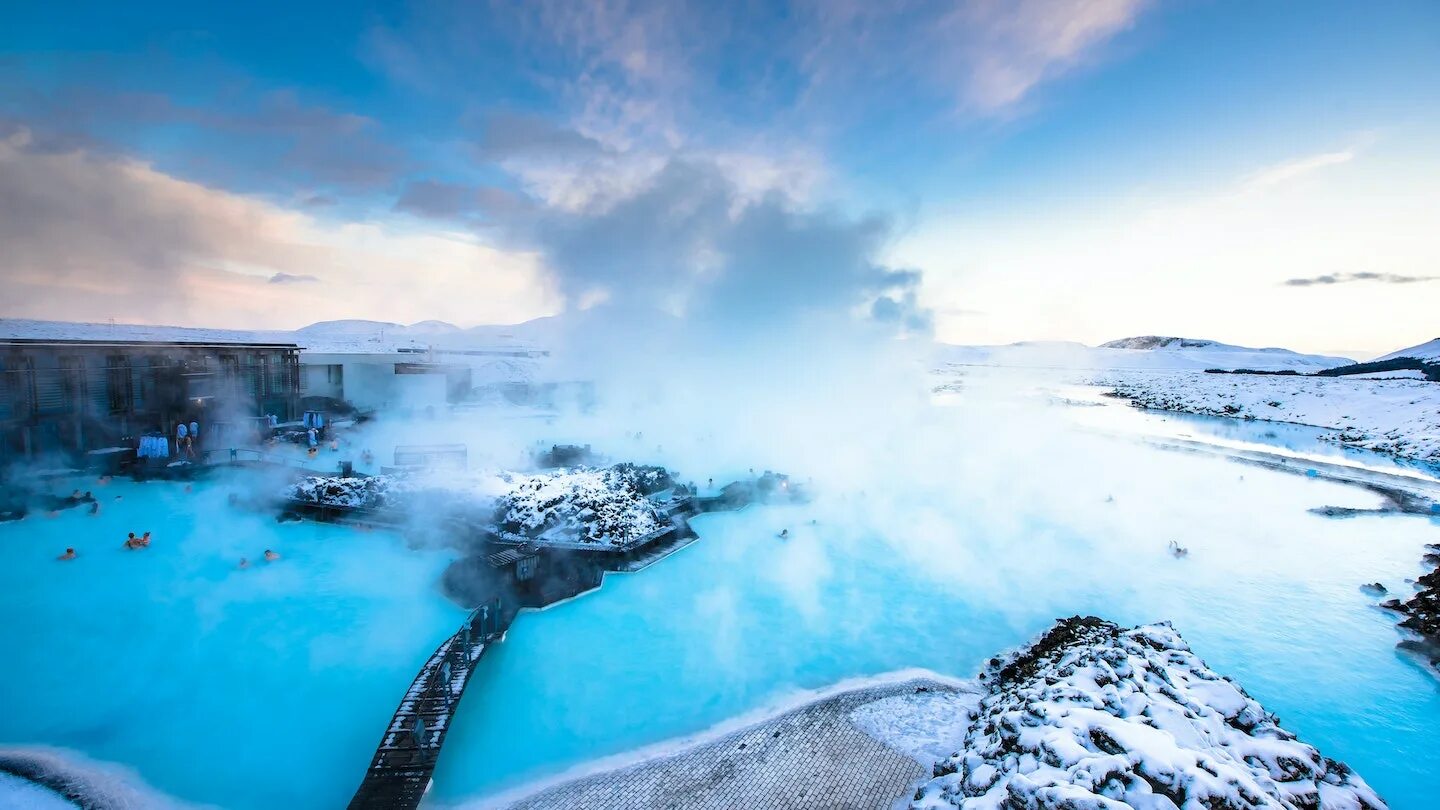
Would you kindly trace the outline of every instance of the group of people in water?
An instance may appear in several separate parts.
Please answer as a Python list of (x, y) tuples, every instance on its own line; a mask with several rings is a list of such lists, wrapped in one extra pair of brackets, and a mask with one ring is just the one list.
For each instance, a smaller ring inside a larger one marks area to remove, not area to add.
[[(151, 531), (146, 531), (138, 538), (134, 532), (129, 532), (127, 538), (121, 547), (125, 550), (137, 550), (150, 547), (151, 543)], [(74, 560), (78, 556), (74, 547), (67, 547), (64, 553), (57, 558), (62, 561)], [(263, 553), (264, 562), (276, 562), (282, 557), (271, 549), (265, 549)], [(248, 558), (241, 557), (238, 566), (240, 568), (248, 568), (250, 564)]]
[[(270, 549), (266, 549), (263, 554), (263, 559), (267, 562), (273, 562), (281, 559), (279, 554)], [(248, 568), (250, 564), (248, 558), (242, 557), (239, 562), (238, 567), (242, 569)]]

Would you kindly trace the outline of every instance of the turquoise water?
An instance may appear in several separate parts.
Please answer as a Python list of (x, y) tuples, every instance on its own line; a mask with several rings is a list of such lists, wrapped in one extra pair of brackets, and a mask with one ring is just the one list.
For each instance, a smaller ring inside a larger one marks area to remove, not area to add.
[[(854, 497), (797, 508), (770, 508), (706, 516), (695, 524), (703, 540), (641, 574), (610, 576), (601, 592), (521, 619), (485, 664), (455, 721), (435, 780), (435, 802), (462, 804), (605, 757), (704, 729), (800, 690), (911, 666), (970, 677), (988, 657), (1042, 632), (1058, 615), (1098, 614), (1126, 624), (1169, 619), (1214, 668), (1236, 678), (1289, 728), (1330, 756), (1349, 762), (1398, 808), (1429, 808), (1440, 769), (1433, 752), (1440, 737), (1440, 698), (1433, 678), (1396, 652), (1393, 620), (1356, 586), (1379, 579), (1395, 589), (1420, 572), (1422, 545), (1440, 539), (1436, 522), (1408, 517), (1321, 518), (1305, 510), (1323, 504), (1368, 505), (1370, 495), (1336, 485), (1207, 459), (1169, 455), (1141, 476), (1125, 465), (1045, 471), (998, 488), (967, 479), (968, 471), (896, 500)], [(1188, 559), (1172, 559), (1163, 547), (1172, 538), (1191, 548)], [(775, 538), (781, 528), (792, 530), (789, 542)]]
[[(105, 487), (89, 481), (103, 508), (94, 518), (79, 509), (0, 525), (0, 612), (8, 618), (0, 626), (0, 745), (46, 745), (75, 750), (93, 759), (126, 764), (154, 789), (183, 800), (239, 808), (342, 806), (358, 784), (396, 702), (429, 652), (458, 625), (464, 613), (439, 596), (434, 583), (449, 558), (443, 553), (409, 551), (397, 536), (307, 523), (276, 524), (272, 515), (243, 512), (226, 504), (231, 482), (198, 483), (191, 494), (180, 483), (116, 481)], [(122, 551), (127, 531), (153, 531), (152, 548)], [(64, 563), (54, 559), (67, 545), (77, 548), (78, 558)], [(283, 555), (275, 564), (260, 561), (266, 547)], [(236, 567), (242, 555), (253, 563), (246, 571)]]
[[(1377, 505), (1378, 498), (1356, 489), (1059, 428), (987, 422), (983, 413), (889, 449), (913, 466), (818, 482), (821, 498), (809, 506), (756, 508), (698, 519), (701, 541), (638, 575), (610, 575), (601, 591), (522, 617), (480, 666), (452, 727), (429, 804), (466, 804), (608, 755), (694, 733), (802, 690), (912, 666), (968, 678), (992, 655), (1028, 640), (1058, 616), (1089, 612), (1130, 624), (1169, 618), (1211, 666), (1236, 678), (1301, 737), (1352, 765), (1398, 808), (1425, 808), (1439, 775), (1440, 695), (1434, 678), (1395, 652), (1395, 621), (1357, 588), (1376, 579), (1404, 593), (1404, 579), (1420, 574), (1424, 543), (1440, 541), (1440, 523), (1415, 517), (1320, 518), (1310, 507)], [(11, 619), (0, 626), (0, 746), (52, 745), (124, 767), (155, 789), (183, 801), (239, 808), (342, 806), (357, 786), (385, 724), (419, 664), (463, 616), (435, 590), (449, 553), (408, 549), (400, 537), (314, 524), (285, 524), (229, 506), (226, 496), (258, 485), (244, 476), (203, 483), (89, 484), (104, 504), (96, 518), (77, 511), (0, 525), (0, 609)], [(126, 531), (154, 531), (152, 549), (121, 551)], [(1192, 549), (1183, 561), (1164, 552), (1172, 538)], [(276, 564), (258, 562), (266, 546), (284, 555)], [(78, 548), (79, 560), (56, 562), (65, 545)], [(723, 477), (690, 458), (682, 469)]]

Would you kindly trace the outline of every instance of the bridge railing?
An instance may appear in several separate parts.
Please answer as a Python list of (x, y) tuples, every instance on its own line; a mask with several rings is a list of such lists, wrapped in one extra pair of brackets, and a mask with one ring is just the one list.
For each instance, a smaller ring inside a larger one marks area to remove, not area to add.
[(206, 463), (212, 464), (267, 463), (307, 470), (311, 469), (306, 460), (250, 448), (237, 448), (208, 449), (201, 451), (201, 459)]

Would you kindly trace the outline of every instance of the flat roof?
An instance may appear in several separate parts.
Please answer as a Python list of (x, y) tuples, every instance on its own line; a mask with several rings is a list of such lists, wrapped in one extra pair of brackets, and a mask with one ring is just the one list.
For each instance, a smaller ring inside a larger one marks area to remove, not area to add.
[(229, 348), (245, 347), (250, 348), (299, 349), (299, 345), (295, 343), (273, 343), (269, 342), (200, 340), (193, 341), (179, 340), (101, 340), (70, 338), (0, 338), (0, 346), (65, 346), (130, 348), (139, 347)]

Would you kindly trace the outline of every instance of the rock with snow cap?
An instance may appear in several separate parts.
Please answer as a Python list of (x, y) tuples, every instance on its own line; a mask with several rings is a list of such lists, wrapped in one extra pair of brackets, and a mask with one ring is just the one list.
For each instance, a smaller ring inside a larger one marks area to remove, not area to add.
[(980, 678), (990, 689), (966, 734), (962, 750), (934, 765), (934, 777), (918, 787), (912, 808), (982, 810), (1036, 808), (1173, 810), (1177, 808), (1292, 808), (1296, 810), (1377, 810), (1387, 805), (1356, 773), (1297, 739), (1234, 682), (1211, 671), (1167, 622), (1127, 629), (1091, 616), (1063, 619), (1030, 646), (1007, 657), (994, 659)]

